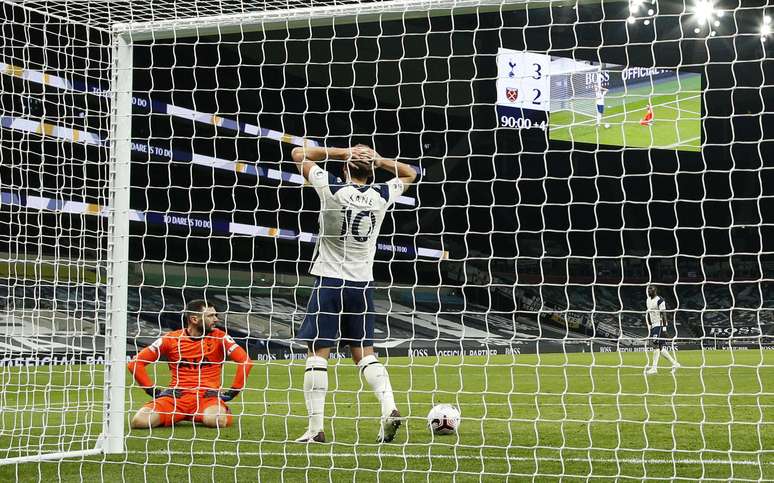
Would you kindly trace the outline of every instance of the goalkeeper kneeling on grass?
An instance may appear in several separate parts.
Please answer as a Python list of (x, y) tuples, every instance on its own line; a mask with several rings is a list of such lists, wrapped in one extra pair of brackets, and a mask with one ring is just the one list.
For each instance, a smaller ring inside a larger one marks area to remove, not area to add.
[[(148, 428), (160, 426), (171, 426), (180, 421), (190, 420), (208, 427), (226, 427), (232, 423), (232, 415), (226, 403), (238, 396), (252, 367), (252, 363), (245, 350), (223, 331), (213, 326), (219, 321), (215, 307), (203, 300), (194, 300), (187, 305), (184, 317), (187, 325), (184, 329), (168, 332), (144, 349), (127, 366), (136, 381), (152, 399), (135, 414), (131, 421), (131, 428)], [(146, 372), (146, 365), (155, 362), (163, 355), (168, 361), (171, 377), (171, 381), (168, 389), (157, 388)], [(231, 389), (221, 390), (221, 368), (227, 358), (239, 364)]]

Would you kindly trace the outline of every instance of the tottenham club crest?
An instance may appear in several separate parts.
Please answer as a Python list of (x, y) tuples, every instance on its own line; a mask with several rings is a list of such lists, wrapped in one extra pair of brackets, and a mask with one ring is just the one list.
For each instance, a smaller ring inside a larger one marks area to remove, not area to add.
[(505, 93), (508, 100), (512, 102), (516, 102), (518, 97), (518, 89), (514, 88), (506, 88), (506, 92)]

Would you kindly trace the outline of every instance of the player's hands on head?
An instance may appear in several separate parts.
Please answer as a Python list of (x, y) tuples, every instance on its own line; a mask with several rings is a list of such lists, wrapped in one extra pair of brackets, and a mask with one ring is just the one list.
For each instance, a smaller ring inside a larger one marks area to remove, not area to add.
[(381, 163), (381, 155), (372, 148), (365, 145), (360, 144), (351, 148), (351, 160), (350, 162), (362, 168), (369, 168), (373, 167), (378, 168)]
[(347, 167), (351, 170), (353, 169), (358, 170), (370, 166), (370, 162), (367, 161), (367, 155), (366, 146), (362, 145), (356, 145), (348, 149), (348, 156), (346, 160)]
[(365, 145), (359, 144), (350, 148), (351, 157), (354, 159), (365, 160), (371, 158), (371, 153), (373, 150), (369, 147)]
[(372, 165), (371, 161), (352, 158), (347, 161), (347, 166), (352, 169), (370, 169)]

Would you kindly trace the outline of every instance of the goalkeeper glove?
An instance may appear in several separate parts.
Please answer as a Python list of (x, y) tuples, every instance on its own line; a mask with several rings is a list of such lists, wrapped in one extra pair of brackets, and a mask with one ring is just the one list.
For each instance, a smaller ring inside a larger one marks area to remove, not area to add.
[(166, 389), (159, 388), (154, 386), (155, 387), (149, 387), (144, 389), (146, 393), (154, 399), (162, 397), (166, 397), (170, 396), (176, 398), (180, 398), (183, 393), (182, 389), (174, 389), (170, 388)]
[(223, 402), (227, 402), (232, 400), (240, 394), (241, 390), (231, 389), (225, 391), (209, 390), (205, 391), (204, 396), (202, 396), (206, 398), (219, 397)]

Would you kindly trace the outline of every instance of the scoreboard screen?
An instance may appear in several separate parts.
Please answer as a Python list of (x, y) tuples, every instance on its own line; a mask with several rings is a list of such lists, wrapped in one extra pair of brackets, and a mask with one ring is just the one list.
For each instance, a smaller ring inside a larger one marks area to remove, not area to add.
[(540, 128), (545, 130), (548, 123), (548, 114), (550, 107), (550, 84), (549, 80), (550, 56), (528, 52), (523, 52), (500, 48), (497, 57), (498, 68), (496, 109), (500, 127), (520, 129)]
[(644, 148), (654, 148), (699, 151), (701, 146), (702, 75), (696, 72), (655, 67), (625, 66), (572, 59), (525, 51), (499, 48), (497, 52), (497, 93), (496, 110), (499, 128), (508, 129), (540, 129), (548, 132), (550, 140)]

